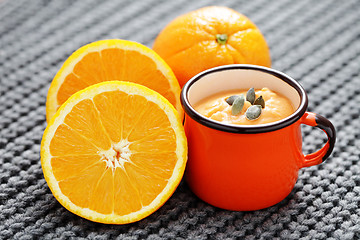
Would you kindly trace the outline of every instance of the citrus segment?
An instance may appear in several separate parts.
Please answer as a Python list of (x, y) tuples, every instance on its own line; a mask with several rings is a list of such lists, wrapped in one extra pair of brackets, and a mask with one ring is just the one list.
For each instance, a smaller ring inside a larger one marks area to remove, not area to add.
[[(86, 164), (83, 165), (83, 170), (79, 173), (57, 182), (60, 190), (61, 188), (61, 193), (68, 198), (71, 202), (79, 207), (84, 208), (88, 208), (90, 204), (90, 199), (98, 182), (101, 178), (104, 173), (103, 169), (105, 164), (100, 161), (98, 163), (89, 167), (84, 167), (88, 165)], [(56, 167), (51, 162), (52, 168)], [(66, 168), (63, 165), (62, 168)], [(108, 188), (110, 191), (112, 190)]]
[(166, 179), (161, 178), (153, 174), (145, 169), (143, 169), (133, 164), (130, 164), (125, 167), (127, 174), (131, 180), (132, 183), (139, 193), (141, 202), (143, 206), (145, 206), (149, 205), (164, 188), (167, 184), (167, 183)]
[(94, 155), (71, 155), (59, 157), (53, 157), (51, 161), (51, 163), (53, 167), (53, 174), (57, 181), (60, 181), (82, 173), (83, 170), (85, 170), (84, 167), (86, 164), (89, 168), (98, 163), (101, 158), (98, 154)]
[(80, 48), (71, 55), (65, 62), (54, 78), (50, 86), (48, 94), (46, 108), (48, 122), (61, 105), (72, 95), (78, 91), (94, 84), (106, 81), (118, 80), (138, 83), (156, 91), (162, 95), (171, 102), (178, 111), (182, 114), (182, 110), (179, 98), (180, 88), (177, 80), (174, 74), (168, 65), (152, 50), (138, 43), (124, 40), (114, 39), (110, 40), (103, 40), (91, 43)]
[(104, 171), (104, 165), (103, 163), (101, 167), (99, 170), (103, 172), (103, 173), (100, 177), (96, 182), (95, 186), (92, 190), (92, 193), (90, 197), (88, 208), (100, 213), (105, 214), (110, 214), (114, 212), (114, 206), (115, 202), (114, 195), (114, 188), (113, 183), (114, 185), (113, 174), (113, 170), (110, 168)]
[(89, 98), (78, 103), (66, 117), (64, 120), (64, 124), (68, 126), (74, 131), (85, 137), (86, 139), (97, 147), (103, 149), (108, 149), (112, 146), (109, 138), (100, 120), (99, 115), (93, 103)]
[(149, 215), (161, 206), (171, 195), (175, 190), (181, 179), (185, 168), (187, 153), (186, 139), (181, 120), (176, 110), (166, 99), (156, 92), (138, 84), (116, 81), (96, 84), (76, 93), (67, 100), (52, 119), (44, 133), (41, 149), (41, 161), (45, 178), (51, 190), (60, 203), (75, 214), (96, 222), (122, 224), (137, 221)]
[[(99, 111), (100, 119), (110, 138), (114, 142), (118, 142), (122, 139), (123, 129), (124, 123), (123, 125), (123, 120), (125, 112), (124, 111), (125, 105), (128, 101), (128, 94), (122, 92), (116, 91), (118, 92), (106, 92), (93, 98), (93, 101)], [(134, 108), (133, 111), (137, 111)]]
[(174, 167), (176, 163), (175, 159), (176, 159), (175, 153), (174, 152), (152, 153), (137, 153), (139, 152), (132, 154), (132, 159), (133, 163), (139, 166), (143, 166), (144, 168), (160, 177), (167, 179), (171, 176), (172, 172), (171, 171)]
[(115, 79), (124, 79), (125, 67), (126, 60), (125, 59), (126, 50), (122, 49), (114, 48), (108, 48), (110, 49), (105, 49), (101, 51), (102, 64), (104, 69), (106, 69), (106, 73), (105, 71), (107, 81), (108, 80)]
[(95, 154), (98, 152), (98, 148), (95, 146), (85, 138), (66, 125), (61, 123), (58, 127), (52, 137), (50, 147), (49, 145), (49, 150), (52, 156), (80, 155), (84, 154), (88, 155), (89, 154)]
[(90, 85), (104, 81), (109, 80), (106, 77), (105, 73), (105, 69), (103, 69), (102, 63), (101, 52), (95, 51), (97, 52), (90, 52), (86, 55), (78, 62), (76, 64), (73, 70), (74, 75), (79, 79), (80, 79)]
[(124, 170), (120, 168), (116, 168), (115, 172), (114, 183), (114, 199), (121, 199), (123, 203), (119, 204), (115, 204), (114, 208), (114, 212), (119, 215), (127, 215), (133, 212), (135, 212), (139, 211), (142, 207), (142, 205), (140, 197), (138, 190), (134, 187), (132, 183), (128, 177), (116, 177), (119, 176), (127, 176), (125, 171)]

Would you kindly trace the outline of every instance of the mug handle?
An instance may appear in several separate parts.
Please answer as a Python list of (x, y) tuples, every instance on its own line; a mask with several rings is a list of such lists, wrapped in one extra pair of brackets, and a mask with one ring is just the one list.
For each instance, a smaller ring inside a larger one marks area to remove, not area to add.
[(313, 153), (304, 156), (303, 162), (303, 166), (301, 167), (308, 167), (319, 164), (323, 162), (328, 158), (332, 151), (334, 147), (336, 139), (336, 133), (335, 129), (333, 125), (329, 120), (322, 116), (321, 115), (310, 112), (305, 112), (305, 113), (301, 119), (301, 124), (309, 125), (310, 126), (317, 127), (324, 131), (326, 133), (328, 140), (324, 146), (319, 150)]

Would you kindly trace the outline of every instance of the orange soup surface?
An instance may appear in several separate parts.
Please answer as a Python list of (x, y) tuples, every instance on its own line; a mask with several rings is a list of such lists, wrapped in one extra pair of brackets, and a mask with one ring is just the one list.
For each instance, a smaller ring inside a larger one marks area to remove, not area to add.
[(210, 96), (204, 99), (203, 99), (193, 106), (194, 109), (202, 115), (213, 120), (228, 124), (245, 125), (252, 125), (263, 124), (277, 121), (287, 117), (293, 113), (295, 109), (290, 101), (285, 97), (267, 88), (263, 88), (255, 90), (256, 99), (257, 97), (262, 96), (265, 102), (265, 107), (262, 108), (260, 116), (254, 120), (250, 120), (246, 118), (245, 114), (247, 110), (252, 104), (245, 100), (244, 105), (240, 113), (236, 115), (232, 115), (232, 106), (226, 102), (227, 98), (233, 95), (241, 95), (246, 96), (247, 90), (237, 90), (221, 92)]

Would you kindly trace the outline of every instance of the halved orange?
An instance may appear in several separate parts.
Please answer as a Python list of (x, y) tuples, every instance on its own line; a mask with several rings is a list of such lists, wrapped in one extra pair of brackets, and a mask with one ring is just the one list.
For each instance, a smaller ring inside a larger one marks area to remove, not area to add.
[(177, 111), (166, 99), (156, 92), (139, 84), (117, 81), (111, 81), (93, 85), (72, 95), (59, 109), (48, 125), (43, 135), (41, 146), (41, 162), (44, 176), (55, 198), (66, 208), (77, 215), (96, 222), (116, 224), (123, 224), (137, 221), (151, 214), (164, 204), (167, 199), (171, 196), (182, 179), (187, 159), (187, 143), (181, 120)]
[(91, 85), (105, 81), (109, 81), (118, 80), (138, 83), (158, 92), (171, 102), (181, 115), (183, 111), (181, 107), (179, 96), (181, 90), (178, 82), (173, 72), (161, 57), (151, 49), (139, 43), (125, 40), (115, 39), (97, 41), (84, 46), (75, 51), (65, 62), (54, 78), (49, 88), (46, 105), (46, 117), (48, 122), (61, 105), (74, 93)]

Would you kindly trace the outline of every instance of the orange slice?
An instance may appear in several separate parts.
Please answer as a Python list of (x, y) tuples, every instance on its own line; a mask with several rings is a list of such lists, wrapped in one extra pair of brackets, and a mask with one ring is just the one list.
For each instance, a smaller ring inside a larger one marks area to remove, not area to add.
[(159, 93), (171, 102), (181, 115), (182, 111), (179, 97), (180, 89), (179, 84), (174, 74), (170, 68), (161, 57), (151, 49), (141, 44), (131, 41), (116, 39), (110, 40), (103, 40), (91, 43), (80, 48), (71, 55), (65, 62), (54, 78), (49, 88), (46, 105), (46, 115), (48, 122), (61, 105), (74, 93), (91, 85), (105, 81), (109, 81), (116, 80), (134, 82), (145, 86)]
[(181, 120), (177, 111), (166, 99), (156, 92), (139, 84), (117, 81), (111, 81), (93, 85), (72, 95), (59, 109), (49, 123), (44, 133), (41, 145), (41, 162), (44, 176), (55, 198), (68, 210), (82, 217), (96, 222), (116, 224), (123, 224), (137, 221), (151, 214), (164, 204), (167, 199), (172, 195), (182, 178), (185, 168), (187, 157), (187, 143)]

